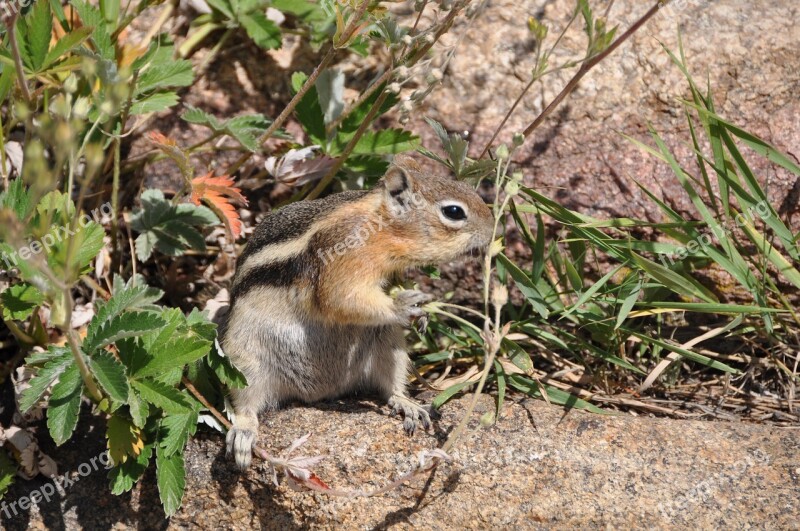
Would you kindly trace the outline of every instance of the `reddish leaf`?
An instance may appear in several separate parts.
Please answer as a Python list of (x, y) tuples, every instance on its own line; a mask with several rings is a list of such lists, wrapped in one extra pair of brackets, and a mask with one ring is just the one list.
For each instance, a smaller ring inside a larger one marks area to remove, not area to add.
[(240, 189), (233, 186), (234, 182), (232, 178), (224, 176), (215, 177), (210, 173), (192, 180), (192, 186), (191, 201), (198, 205), (203, 202), (216, 213), (225, 224), (234, 239), (241, 235), (242, 225), (238, 212), (230, 201), (235, 201), (247, 205), (248, 201), (241, 193)]

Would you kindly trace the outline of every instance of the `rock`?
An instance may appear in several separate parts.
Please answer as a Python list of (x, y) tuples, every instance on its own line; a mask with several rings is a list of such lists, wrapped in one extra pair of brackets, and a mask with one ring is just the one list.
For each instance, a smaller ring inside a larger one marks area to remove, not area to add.
[[(800, 56), (798, 52), (800, 4), (789, 0), (756, 3), (745, 0), (680, 0), (669, 3), (622, 47), (591, 71), (564, 104), (538, 129), (514, 158), (529, 184), (568, 207), (601, 218), (628, 216), (657, 221), (661, 218), (656, 206), (634, 183), (633, 177), (680, 211), (695, 213), (690, 201), (667, 166), (646, 155), (617, 133), (648, 141), (647, 122), (651, 123), (689, 168), (693, 168), (688, 128), (678, 100), (690, 98), (685, 78), (661, 48), (661, 42), (677, 53), (679, 29), (682, 34), (687, 59), (697, 83), (704, 87), (708, 75), (720, 114), (800, 159)], [(449, 45), (461, 40), (440, 87), (431, 94), (407, 127), (424, 135), (426, 146), (436, 148), (437, 142), (421, 117), (427, 115), (443, 123), (449, 130), (470, 133), (472, 157), (478, 155), (529, 79), (535, 60), (527, 19), (533, 15), (549, 26), (550, 45), (569, 19), (575, 4), (574, 0), (537, 0), (529, 2), (493, 0), (469, 28), (457, 24), (445, 40)], [(512, 134), (523, 130), (565, 85), (575, 69), (545, 77), (543, 83), (534, 86), (504, 128), (499, 141), (510, 142)], [(796, 181), (786, 171), (773, 169), (758, 156), (748, 158), (777, 208)], [(648, 10), (652, 1), (620, 0), (614, 3), (608, 18), (610, 25), (620, 24), (619, 34)], [(586, 46), (580, 16), (549, 63), (553, 66), (578, 57)], [(603, 2), (592, 2), (596, 13), (601, 14)]]
[[(627, 415), (605, 416), (564, 409), (533, 400), (505, 403), (500, 422), (489, 428), (478, 426), (481, 413), (495, 410), (492, 399), (483, 396), (463, 439), (451, 453), (455, 461), (440, 466), (431, 477), (415, 479), (410, 485), (373, 498), (346, 499), (288, 489), (285, 482), (273, 487), (269, 471), (261, 464), (241, 475), (225, 455), (222, 436), (204, 431), (187, 448), (187, 490), (181, 510), (167, 522), (161, 511), (152, 470), (130, 496), (115, 497), (109, 493), (102, 470), (82, 478), (59, 497), (13, 519), (2, 516), (5, 529), (23, 529), (29, 525), (62, 528), (205, 528), (252, 529), (318, 528), (373, 529), (396, 525), (429, 529), (521, 527), (598, 528), (614, 527), (657, 528), (740, 528), (752, 526), (797, 530), (800, 516), (800, 441), (798, 429), (731, 423), (642, 418)], [(464, 414), (467, 398), (448, 403), (434, 430), (410, 438), (402, 432), (399, 420), (386, 417), (386, 408), (365, 401), (345, 400), (312, 407), (295, 407), (266, 416), (258, 440), (274, 456), (307, 431), (313, 433), (302, 454), (327, 456), (315, 471), (329, 486), (339, 489), (377, 489), (412, 468), (420, 451), (439, 447)], [(54, 453), (63, 470), (77, 470), (82, 457), (102, 451), (102, 440), (92, 441), (86, 429), (87, 437)], [(16, 484), (3, 500), (8, 504), (36, 488), (28, 482)]]

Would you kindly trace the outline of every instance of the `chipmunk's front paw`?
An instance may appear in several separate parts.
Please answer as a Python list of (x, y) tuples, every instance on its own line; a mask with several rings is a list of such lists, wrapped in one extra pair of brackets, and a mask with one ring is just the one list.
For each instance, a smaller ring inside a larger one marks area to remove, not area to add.
[(424, 406), (415, 402), (410, 398), (399, 395), (394, 395), (388, 400), (388, 404), (392, 409), (390, 414), (394, 415), (402, 413), (404, 417), (403, 427), (409, 435), (413, 435), (419, 423), (424, 429), (428, 429), (431, 425), (430, 406)]
[(252, 430), (233, 427), (228, 433), (226, 438), (227, 448), (227, 455), (233, 454), (238, 467), (243, 470), (247, 469), (251, 463), (252, 457), (252, 450), (255, 440), (255, 434)]
[(433, 300), (433, 296), (423, 292), (415, 290), (406, 290), (399, 293), (395, 300), (396, 314), (405, 325), (414, 319), (427, 320), (427, 313), (419, 306)]

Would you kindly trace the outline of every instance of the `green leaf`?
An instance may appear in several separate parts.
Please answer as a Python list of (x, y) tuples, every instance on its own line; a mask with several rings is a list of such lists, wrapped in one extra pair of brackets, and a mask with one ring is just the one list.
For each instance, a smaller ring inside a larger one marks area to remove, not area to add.
[[(600, 408), (565, 391), (549, 386), (545, 386), (545, 390), (551, 402), (571, 408), (583, 409), (594, 413), (603, 414), (609, 413)], [(522, 392), (534, 397), (541, 397), (541, 389), (538, 383), (526, 377), (519, 375), (512, 375), (508, 377), (509, 385)]]
[(108, 454), (114, 464), (118, 465), (127, 461), (129, 457), (137, 458), (143, 450), (144, 444), (141, 435), (141, 431), (128, 420), (117, 415), (112, 415), (107, 424), (107, 428)]
[(218, 11), (223, 14), (226, 18), (232, 21), (236, 20), (235, 9), (231, 4), (229, 0), (207, 0), (208, 5), (213, 9)]
[(204, 125), (217, 132), (224, 130), (225, 123), (220, 121), (214, 116), (200, 109), (187, 104), (184, 104), (185, 110), (181, 115), (181, 118), (185, 121), (195, 124)]
[(165, 343), (157, 345), (150, 352), (152, 356), (145, 365), (134, 374), (138, 377), (151, 376), (163, 373), (176, 368), (180, 368), (201, 358), (207, 354), (211, 346), (211, 342), (199, 337), (184, 336), (175, 338)]
[(131, 105), (130, 110), (130, 115), (142, 115), (154, 112), (158, 112), (169, 108), (177, 104), (179, 100), (177, 93), (170, 91), (165, 92), (159, 92), (138, 100)]
[(53, 48), (49, 50), (45, 58), (42, 66), (42, 70), (46, 70), (67, 53), (71, 52), (75, 48), (81, 45), (91, 34), (93, 28), (81, 27), (73, 29), (63, 37), (57, 41)]
[[(9, 209), (14, 212), (18, 220), (24, 220), (29, 212), (31, 207), (31, 197), (24, 184), (22, 179), (15, 179), (9, 184), (8, 189), (0, 194), (0, 210), (5, 209)], [(5, 68), (4, 73), (9, 69)]]
[(90, 355), (95, 351), (124, 338), (137, 337), (148, 333), (164, 324), (163, 320), (156, 314), (152, 312), (138, 312), (130, 311), (120, 315), (116, 316), (99, 326), (92, 327), (90, 322), (90, 327), (87, 332), (87, 336), (84, 342), (84, 348)]
[(135, 426), (142, 428), (145, 426), (149, 413), (149, 407), (147, 403), (139, 397), (139, 395), (134, 391), (132, 387), (129, 387), (128, 404), (131, 417)]
[(173, 60), (169, 62), (161, 64), (150, 64), (141, 72), (134, 93), (135, 97), (156, 89), (179, 87), (185, 87), (191, 85), (194, 79), (194, 76), (190, 62), (186, 60)]
[(131, 217), (131, 227), (140, 234), (136, 241), (136, 252), (140, 260), (144, 261), (150, 258), (154, 249), (173, 257), (182, 254), (189, 248), (205, 249), (205, 244), (201, 234), (192, 227), (205, 225), (212, 226), (220, 223), (213, 212), (206, 207), (185, 203), (174, 205), (166, 199), (160, 190), (151, 189), (145, 191), (141, 197), (141, 208), (135, 211)]
[(270, 121), (260, 114), (253, 114), (235, 117), (226, 122), (225, 127), (225, 131), (232, 136), (250, 151), (254, 152), (259, 151), (260, 147), (258, 140), (261, 136), (269, 127)]
[(71, 3), (77, 12), (84, 27), (92, 28), (92, 40), (100, 56), (109, 61), (115, 61), (115, 48), (107, 29), (104, 18), (99, 9), (85, 0), (72, 0)]
[(173, 515), (180, 507), (185, 489), (185, 473), (183, 456), (179, 454), (170, 456), (166, 456), (160, 447), (156, 452), (157, 476), (157, 482), (160, 498), (165, 512), (168, 517)]
[(731, 367), (726, 364), (711, 359), (707, 357), (663, 340), (643, 334), (637, 332), (626, 328), (622, 328), (623, 331), (642, 340), (646, 343), (658, 346), (676, 353), (690, 360), (712, 368), (733, 374), (739, 374), (740, 371)]
[(28, 27), (28, 40), (27, 45), (30, 51), (30, 57), (32, 70), (36, 72), (40, 71), (44, 63), (49, 47), (52, 31), (52, 17), (50, 9), (50, 3), (47, 1), (39, 1), (34, 4), (31, 15), (27, 17)]
[(0, 103), (5, 102), (6, 98), (13, 87), (16, 80), (16, 69), (9, 67), (4, 67), (0, 76)]
[(22, 321), (30, 317), (35, 309), (43, 304), (45, 300), (44, 296), (38, 289), (31, 285), (26, 283), (21, 283), (10, 287), (0, 294), (0, 303), (2, 303), (2, 316), (4, 320), (15, 320)]
[(620, 293), (625, 296), (616, 319), (615, 329), (617, 329), (624, 323), (637, 301), (643, 286), (643, 282), (639, 280), (627, 287), (626, 291)]
[(536, 286), (523, 270), (522, 270), (503, 254), (498, 254), (497, 260), (510, 274), (516, 285), (531, 304), (533, 308), (543, 319), (547, 319), (549, 315), (549, 310), (545, 299)]
[(47, 425), (51, 435), (56, 444), (60, 446), (70, 438), (77, 424), (79, 414), (83, 384), (77, 365), (72, 364), (63, 371), (58, 382), (54, 387), (48, 404), (47, 415)]
[(408, 131), (400, 129), (386, 129), (373, 132), (369, 131), (364, 133), (354, 147), (353, 154), (360, 155), (376, 154), (380, 155), (395, 154), (415, 149), (419, 144), (419, 138)]
[(153, 448), (153, 444), (147, 444), (136, 459), (128, 459), (123, 463), (111, 469), (108, 476), (111, 481), (110, 484), (112, 494), (117, 495), (130, 491), (135, 483), (139, 480), (146, 470), (152, 455)]
[[(47, 352), (55, 356), (55, 357), (46, 362), (44, 366), (38, 370), (36, 375), (29, 382), (29, 387), (22, 392), (19, 402), (19, 406), (20, 412), (25, 413), (38, 403), (47, 390), (62, 374), (74, 361), (71, 353), (68, 348), (51, 346)], [(30, 361), (26, 361), (30, 366)]]
[(247, 381), (245, 376), (234, 366), (229, 357), (220, 355), (217, 351), (217, 348), (213, 348), (206, 359), (209, 366), (221, 383), (227, 387), (241, 389), (247, 387)]
[(195, 410), (188, 413), (172, 415), (168, 415), (162, 419), (159, 435), (161, 451), (165, 457), (169, 457), (177, 453), (182, 453), (185, 445), (189, 437), (195, 434), (198, 420), (198, 414)]
[(265, 49), (277, 49), (281, 47), (282, 41), (280, 28), (273, 22), (267, 18), (263, 12), (255, 11), (244, 15), (240, 15), (238, 20), (249, 36), (255, 43), (259, 47)]
[(91, 222), (81, 229), (76, 236), (76, 243), (74, 244), (77, 250), (72, 263), (72, 267), (78, 271), (82, 271), (91, 264), (92, 260), (94, 260), (100, 252), (104, 245), (105, 231), (102, 226), (95, 222)]
[(467, 387), (476, 383), (475, 381), (459, 382), (451, 386), (437, 395), (432, 402), (432, 406), (434, 409), (438, 409), (462, 390)]
[[(311, 87), (302, 98), (295, 109), (295, 113), (298, 120), (300, 122), (312, 143), (324, 146), (328, 142), (326, 141), (327, 135), (324, 120), (324, 114), (320, 106), (317, 92), (315, 87)], [(293, 92), (297, 93), (306, 81), (307, 77), (305, 74), (298, 72), (291, 77)]]
[(97, 380), (101, 386), (112, 399), (121, 403), (127, 403), (129, 393), (129, 389), (124, 366), (110, 353), (106, 352), (102, 352), (90, 358), (89, 363), (93, 375)]
[(190, 403), (182, 393), (173, 387), (168, 386), (162, 383), (151, 380), (134, 380), (130, 382), (143, 399), (161, 409), (168, 414), (176, 414), (187, 413), (192, 410)]

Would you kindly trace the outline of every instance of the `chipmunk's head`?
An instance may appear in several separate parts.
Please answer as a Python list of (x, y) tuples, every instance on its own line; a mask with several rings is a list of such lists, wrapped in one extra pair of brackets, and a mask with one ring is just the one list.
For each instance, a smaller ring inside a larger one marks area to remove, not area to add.
[(492, 212), (472, 187), (455, 179), (424, 174), (416, 163), (408, 157), (398, 156), (383, 179), (383, 197), (390, 229), (398, 238), (405, 241), (404, 247), (396, 252), (405, 256), (399, 257), (415, 264), (447, 262), (476, 251), (483, 251), (491, 241), (494, 222)]

